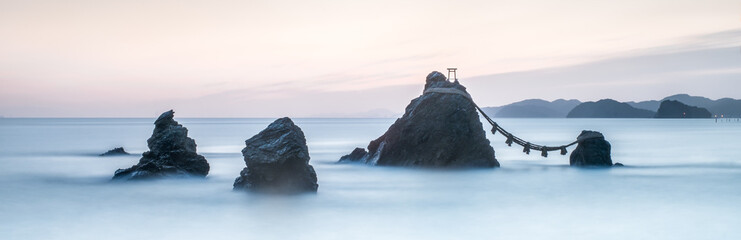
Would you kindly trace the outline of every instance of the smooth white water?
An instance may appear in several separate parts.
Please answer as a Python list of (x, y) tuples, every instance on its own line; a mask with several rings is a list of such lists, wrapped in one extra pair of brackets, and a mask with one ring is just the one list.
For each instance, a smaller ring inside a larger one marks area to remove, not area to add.
[[(524, 155), (521, 148), (506, 148), (503, 136), (489, 136), (502, 167), (498, 169), (468, 170), (442, 170), (378, 167), (334, 163), (339, 157), (381, 135), (395, 119), (294, 119), (306, 134), (313, 165), (319, 178), (319, 193), (294, 196), (265, 196), (231, 190), (233, 181), (244, 166), (240, 151), (245, 140), (266, 127), (273, 119), (176, 119), (189, 129), (198, 146), (198, 150), (211, 163), (211, 172), (206, 179), (173, 179), (141, 182), (113, 183), (108, 181), (116, 169), (132, 166), (146, 148), (146, 139), (151, 135), (153, 119), (0, 119), (0, 239), (741, 239), (741, 153), (741, 122), (715, 122), (711, 120), (597, 119), (496, 119), (504, 128), (527, 140), (554, 145), (572, 141), (583, 128), (601, 131), (613, 145), (613, 160), (629, 167), (608, 169), (582, 169), (568, 167), (568, 157), (552, 153), (548, 159), (537, 154)], [(120, 157), (99, 157), (95, 156), (119, 145), (135, 155)]]

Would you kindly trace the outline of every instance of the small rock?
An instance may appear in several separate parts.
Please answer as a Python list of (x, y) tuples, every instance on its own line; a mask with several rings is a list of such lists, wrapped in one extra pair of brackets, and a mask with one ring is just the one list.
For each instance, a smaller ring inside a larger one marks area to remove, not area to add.
[(356, 148), (349, 154), (341, 157), (339, 161), (342, 162), (352, 162), (361, 160), (367, 153), (367, 151), (363, 148)]
[(309, 163), (310, 158), (304, 134), (300, 128), (294, 124), (290, 118), (281, 118), (276, 120), (258, 134), (245, 141), (246, 146), (242, 151), (246, 166), (241, 172), (239, 177), (235, 179), (233, 186), (235, 190), (246, 190), (271, 193), (289, 193), (316, 192), (318, 187), (316, 174), (313, 167)]
[(112, 149), (104, 153), (99, 155), (100, 156), (113, 156), (124, 155), (128, 155), (130, 154), (126, 152), (123, 147), (118, 147), (113, 149)]
[(608, 167), (613, 165), (611, 157), (611, 146), (609, 142), (605, 140), (604, 135), (598, 132), (584, 130), (578, 137), (577, 139), (579, 143), (574, 151), (570, 154), (570, 166), (604, 166)]
[(208, 174), (210, 167), (205, 158), (196, 152), (196, 144), (194, 140), (188, 137), (188, 130), (173, 119), (175, 113), (171, 110), (162, 114), (155, 122), (155, 128), (151, 137), (147, 140), (149, 151), (143, 153), (139, 163), (127, 169), (119, 169), (114, 173), (113, 180), (132, 180), (156, 178), (170, 176), (195, 176), (204, 177)]
[(619, 163), (616, 163), (612, 166), (616, 167), (620, 167), (625, 166), (623, 164), (618, 162)]

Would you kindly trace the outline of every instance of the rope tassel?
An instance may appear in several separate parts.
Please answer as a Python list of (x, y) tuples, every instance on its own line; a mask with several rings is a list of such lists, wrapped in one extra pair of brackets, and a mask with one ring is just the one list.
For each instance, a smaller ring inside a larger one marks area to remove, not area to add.
[[(540, 150), (543, 157), (547, 157), (548, 153), (548, 150), (554, 151), (560, 149), (561, 156), (567, 154), (566, 148), (575, 144), (579, 143), (579, 140), (573, 142), (569, 144), (556, 147), (549, 147), (528, 142), (526, 142), (522, 139), (516, 137), (512, 134), (502, 128), (494, 121), (477, 105), (473, 103), (476, 109), (487, 121), (492, 127), (491, 131), (495, 136), (497, 131), (498, 131), (507, 138), (505, 142), (510, 148), (513, 143), (524, 146), (523, 151), (524, 153), (529, 154), (531, 149), (534, 150)], [(432, 89), (425, 90), (425, 94), (429, 92), (445, 93), (449, 93), (458, 94), (462, 95), (471, 101), (471, 96), (462, 91), (450, 91), (449, 89), (441, 90), (432, 88)]]

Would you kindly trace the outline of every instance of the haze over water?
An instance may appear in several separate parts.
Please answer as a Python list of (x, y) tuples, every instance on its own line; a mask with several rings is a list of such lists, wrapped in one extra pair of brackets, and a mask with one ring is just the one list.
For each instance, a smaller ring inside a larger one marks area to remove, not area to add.
[[(741, 179), (741, 151), (738, 147), (741, 121), (715, 122), (711, 119), (692, 120), (622, 119), (497, 119), (499, 124), (522, 138), (538, 143), (555, 145), (572, 141), (582, 129), (600, 130), (611, 143), (614, 161), (623, 163), (628, 167), (605, 169), (584, 169), (568, 167), (568, 156), (553, 154), (545, 159), (536, 154), (524, 155), (518, 147), (507, 148), (501, 135), (489, 136), (502, 167), (498, 169), (446, 170), (381, 167), (335, 163), (339, 157), (381, 135), (395, 119), (294, 119), (306, 134), (312, 164), (318, 175), (319, 193), (296, 196), (265, 196), (231, 190), (233, 181), (244, 166), (240, 151), (245, 140), (266, 127), (273, 119), (176, 119), (185, 126), (198, 145), (198, 151), (211, 163), (211, 172), (206, 179), (173, 179), (141, 182), (109, 183), (115, 169), (132, 166), (146, 149), (146, 139), (151, 135), (153, 119), (0, 119), (0, 239), (378, 239), (741, 239), (741, 205), (741, 189), (736, 186)], [(117, 146), (124, 146), (133, 155), (120, 157), (97, 157), (100, 153)]]

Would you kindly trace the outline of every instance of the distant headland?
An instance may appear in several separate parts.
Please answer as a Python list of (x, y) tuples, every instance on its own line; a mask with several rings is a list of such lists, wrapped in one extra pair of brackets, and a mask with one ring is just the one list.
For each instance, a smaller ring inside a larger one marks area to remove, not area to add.
[(489, 114), (499, 118), (655, 118), (701, 118), (724, 117), (741, 117), (741, 99), (724, 98), (715, 100), (704, 97), (685, 94), (677, 94), (658, 100), (652, 100), (637, 102), (620, 102), (610, 99), (604, 99), (594, 102), (583, 102), (574, 99), (568, 100), (560, 99), (551, 102), (540, 99), (530, 99), (501, 106), (482, 108)]

